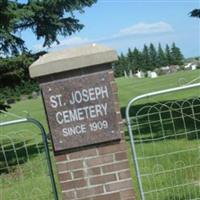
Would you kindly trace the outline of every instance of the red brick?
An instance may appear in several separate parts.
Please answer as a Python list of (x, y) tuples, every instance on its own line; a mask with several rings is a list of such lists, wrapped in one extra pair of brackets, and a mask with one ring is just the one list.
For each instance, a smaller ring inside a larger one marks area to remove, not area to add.
[(108, 69), (108, 74), (110, 74), (114, 76), (114, 72), (111, 68), (109, 71)]
[(109, 72), (109, 81), (115, 81), (113, 73)]
[(119, 91), (118, 90), (116, 82), (111, 82), (112, 91), (115, 92)]
[(66, 161), (67, 159), (66, 155), (65, 154), (63, 155), (59, 155), (55, 156), (56, 161), (58, 162), (62, 161)]
[[(124, 122), (122, 121), (122, 123), (119, 123), (119, 128), (120, 128), (120, 131), (123, 131), (123, 133), (124, 133)], [(124, 135), (124, 134), (123, 134)]]
[(118, 102), (114, 102), (115, 108), (116, 111), (120, 111), (120, 106)]
[(100, 165), (107, 163), (109, 163), (113, 162), (113, 155), (108, 155), (104, 156), (101, 156), (96, 158), (92, 158), (88, 160), (87, 161), (87, 165), (88, 167), (92, 167)]
[(128, 159), (127, 156), (127, 152), (120, 152), (115, 154), (115, 159), (116, 161), (127, 160)]
[(110, 175), (106, 175), (94, 177), (90, 178), (90, 184), (93, 185), (104, 184), (109, 182), (116, 181), (116, 174), (108, 174)]
[(73, 152), (69, 154), (69, 158), (70, 160), (74, 159), (85, 158), (95, 156), (97, 155), (97, 152), (95, 148), (93, 148), (91, 149), (83, 150), (75, 152)]
[(81, 198), (90, 196), (94, 196), (98, 194), (100, 194), (104, 192), (103, 187), (104, 186), (98, 186), (96, 187), (90, 188), (77, 190), (76, 193), (78, 198)]
[(75, 199), (75, 192), (73, 191), (68, 191), (70, 192), (66, 192), (62, 193), (63, 199), (66, 200), (71, 199), (69, 200), (74, 199)]
[(133, 188), (132, 181), (133, 180), (129, 180), (125, 181), (112, 183), (108, 183), (106, 186), (106, 190), (107, 192), (118, 191), (124, 189), (126, 189)]
[(65, 173), (63, 173), (59, 174), (59, 180), (62, 181), (67, 181), (72, 179), (71, 174), (67, 172)]
[(116, 163), (114, 164), (106, 165), (102, 167), (103, 171), (103, 173), (105, 173), (117, 171), (125, 169), (129, 169), (129, 165), (128, 161), (124, 161), (122, 162)]
[(97, 196), (82, 198), (78, 200), (123, 200), (121, 199), (120, 198), (120, 194), (118, 191), (117, 193), (107, 194)]
[(118, 191), (117, 193), (107, 194), (99, 196), (93, 197), (92, 200), (122, 200), (120, 198), (120, 194)]
[(117, 121), (120, 122), (122, 121), (122, 118), (121, 113), (117, 113)]
[(95, 168), (91, 168), (87, 170), (87, 172), (89, 176), (100, 175), (101, 174), (101, 170), (100, 167), (93, 167)]
[(80, 188), (87, 186), (87, 181), (85, 179), (81, 179), (81, 180), (70, 181), (62, 183), (61, 184), (62, 191), (73, 189)]
[(118, 175), (119, 179), (126, 179), (131, 178), (130, 170), (126, 170), (128, 171), (119, 172)]
[(116, 143), (112, 145), (107, 145), (99, 148), (98, 150), (100, 155), (102, 155), (112, 153), (123, 151), (127, 150), (126, 149), (126, 145), (125, 142), (122, 142), (118, 143), (116, 145)]
[(120, 192), (121, 198), (121, 199), (126, 200), (128, 200), (130, 198), (134, 199), (134, 194), (133, 189), (128, 189), (130, 190), (122, 191)]
[(83, 168), (83, 162), (81, 161), (71, 161), (73, 162), (66, 163), (67, 170), (70, 170)]
[(85, 174), (83, 170), (81, 170), (73, 172), (73, 175), (74, 179), (78, 178), (82, 178), (86, 175)]
[(59, 163), (58, 165), (57, 163), (58, 172), (62, 172), (67, 170), (67, 168), (66, 163)]
[(114, 99), (115, 101), (119, 101), (118, 98), (119, 100), (118, 96), (118, 92), (113, 92)]

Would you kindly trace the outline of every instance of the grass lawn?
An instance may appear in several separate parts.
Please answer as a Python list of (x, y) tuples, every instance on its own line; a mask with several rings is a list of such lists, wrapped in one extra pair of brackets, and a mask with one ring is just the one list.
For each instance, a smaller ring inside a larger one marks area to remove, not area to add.
[[(193, 71), (181, 71), (177, 73), (163, 76), (159, 76), (159, 77), (154, 79), (148, 78), (143, 79), (133, 78), (132, 79), (118, 78), (117, 81), (118, 86), (119, 90), (119, 96), (121, 107), (126, 107), (127, 104), (130, 99), (139, 95), (151, 92), (169, 88), (176, 87), (180, 86), (189, 82), (200, 76), (200, 70), (197, 70)], [(161, 96), (157, 98), (156, 99), (156, 100), (163, 101), (175, 99), (185, 98), (196, 95), (196, 91), (200, 91), (200, 89), (192, 89), (187, 91), (187, 93), (183, 92), (176, 94), (175, 98), (173, 93)]]
[[(190, 140), (186, 137), (179, 138), (170, 138), (170, 140), (159, 141), (155, 142), (139, 143), (136, 146), (138, 157), (149, 156), (149, 159), (141, 159), (139, 163), (143, 177), (142, 179), (145, 191), (153, 191), (159, 188), (167, 188), (166, 190), (158, 192), (152, 192), (146, 194), (147, 199), (156, 199), (161, 200), (170, 199), (179, 200), (200, 198), (200, 170), (199, 166), (192, 168), (187, 168), (187, 166), (194, 165), (199, 163), (199, 140)], [(18, 169), (7, 173), (3, 172), (6, 168), (3, 156), (1, 149), (0, 151), (0, 200), (4, 200), (21, 199), (23, 193), (23, 199), (30, 199), (28, 194), (32, 193), (36, 195), (38, 200), (47, 199), (51, 197), (50, 186), (43, 158), (44, 154), (42, 147), (40, 149), (41, 139), (39, 130), (31, 125), (27, 124), (19, 125), (5, 127), (1, 127), (0, 132), (0, 142), (5, 146), (12, 141), (16, 144), (23, 138), (24, 143), (19, 145), (15, 156), (27, 152), (20, 152), (28, 148), (28, 154), (18, 164), (16, 159), (8, 161), (15, 166), (17, 163)], [(200, 70), (194, 71), (180, 72), (171, 75), (161, 76), (155, 79), (151, 79), (147, 78), (143, 79), (130, 79), (118, 78), (117, 82), (119, 90), (119, 96), (122, 114), (124, 116), (125, 107), (130, 99), (144, 93), (180, 86), (180, 83), (185, 83), (190, 81), (200, 75)], [(34, 118), (40, 121), (48, 132), (44, 111), (41, 99), (20, 101), (13, 105), (9, 112), (13, 113), (20, 116), (25, 116), (29, 114)], [(169, 94), (149, 99), (140, 100), (133, 109), (133, 117), (135, 111), (140, 109), (143, 105), (147, 103), (152, 106), (153, 102), (165, 102), (171, 100), (187, 98), (191, 98), (199, 95), (200, 90), (196, 88), (174, 94)], [(143, 137), (148, 138), (150, 130), (146, 127), (142, 133), (138, 134), (136, 130), (139, 124), (136, 124), (134, 133), (139, 141)], [(174, 154), (170, 155), (168, 151), (173, 152), (181, 150), (185, 150), (186, 146), (191, 149), (195, 149), (192, 153), (188, 151), (182, 155), (180, 159), (180, 155)], [(0, 114), (0, 121), (5, 121), (17, 118), (9, 115)], [(197, 184), (171, 188), (169, 186), (180, 185), (191, 180)], [(169, 132), (168, 134), (174, 136), (173, 130), (171, 131), (170, 125), (167, 121), (164, 129)], [(15, 175), (21, 171), (24, 175), (22, 180), (18, 180), (19, 176)], [(134, 166), (132, 172), (135, 187), (137, 183), (135, 176)], [(165, 157), (154, 158), (155, 153), (165, 155)], [(39, 196), (42, 190), (46, 191), (47, 196)], [(125, 130), (127, 142), (130, 148), (127, 130)], [(130, 164), (133, 166), (130, 150), (129, 152)], [(177, 171), (172, 169), (179, 167), (186, 167)], [(155, 138), (160, 134), (155, 129)], [(35, 143), (39, 146), (28, 147)], [(177, 131), (183, 132), (180, 126)], [(136, 192), (138, 197), (138, 188), (136, 187)], [(24, 144), (27, 144), (27, 148), (24, 149)], [(37, 137), (32, 137), (33, 132)], [(168, 170), (168, 174), (162, 172)], [(19, 183), (19, 182), (23, 184), (23, 188)], [(38, 142), (33, 141), (36, 138)], [(38, 157), (38, 148), (40, 153)], [(33, 189), (36, 184), (37, 188)], [(178, 126), (181, 122), (177, 122)], [(176, 177), (175, 181), (172, 177)], [(178, 162), (181, 159), (182, 163)], [(187, 132), (191, 127), (190, 125)], [(159, 124), (154, 126), (160, 126)], [(9, 150), (6, 152), (9, 154)], [(10, 191), (15, 191), (14, 193)]]

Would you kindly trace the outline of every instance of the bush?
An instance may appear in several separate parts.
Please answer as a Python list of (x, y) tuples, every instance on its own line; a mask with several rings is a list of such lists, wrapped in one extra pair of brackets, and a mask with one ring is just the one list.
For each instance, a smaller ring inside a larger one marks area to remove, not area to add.
[(29, 94), (28, 99), (32, 99), (32, 95), (30, 95)]
[(32, 92), (34, 91), (38, 92), (39, 90), (39, 88), (37, 83), (33, 81), (26, 81), (28, 82), (23, 82), (23, 83), (14, 87), (0, 87), (0, 101), (4, 102), (8, 99), (12, 99), (19, 100), (22, 94), (23, 95), (27, 95), (31, 96)]
[(200, 63), (198, 63), (197, 68), (198, 69), (200, 69)]

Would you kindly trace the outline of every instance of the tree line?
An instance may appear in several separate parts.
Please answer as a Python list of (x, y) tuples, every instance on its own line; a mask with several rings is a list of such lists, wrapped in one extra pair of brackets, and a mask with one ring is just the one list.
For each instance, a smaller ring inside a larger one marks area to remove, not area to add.
[(171, 65), (183, 65), (184, 61), (184, 57), (179, 47), (178, 48), (174, 42), (171, 46), (167, 44), (163, 50), (163, 48), (159, 42), (159, 44), (157, 48), (152, 43), (148, 46), (147, 47), (146, 43), (141, 51), (136, 48), (132, 50), (129, 48), (127, 53), (125, 54), (121, 53), (120, 57), (119, 55), (119, 60), (115, 63), (114, 68), (115, 74), (117, 77), (122, 76), (124, 75), (124, 71), (129, 72), (131, 69), (133, 73), (134, 73), (139, 70), (146, 71), (150, 70), (151, 71), (157, 68), (158, 68)]
[[(86, 7), (90, 7), (98, 1), (96, 0), (78, 0), (74, 1), (58, 0), (42, 0), (38, 1), (34, 0), (25, 1), (15, 0), (0, 0), (0, 110), (7, 107), (3, 104), (6, 99), (10, 97), (19, 96), (22, 94), (28, 94), (32, 91), (35, 91), (35, 82), (30, 79), (28, 72), (28, 66), (41, 55), (45, 52), (40, 52), (36, 54), (31, 53), (29, 49), (27, 49), (26, 43), (23, 39), (20, 33), (26, 30), (31, 30), (37, 39), (44, 39), (43, 47), (50, 47), (55, 42), (59, 43), (59, 36), (63, 36), (65, 37), (71, 35), (76, 32), (81, 30), (84, 26), (76, 16), (77, 13), (83, 14)], [(152, 65), (142, 64), (143, 60), (142, 52), (135, 49), (135, 52), (130, 50), (132, 56), (124, 55), (119, 56), (119, 62), (116, 63), (115, 70), (117, 76), (122, 76), (123, 70), (134, 69), (146, 66), (150, 66)], [(189, 13), (192, 17), (200, 17), (200, 9), (195, 9)], [(149, 47), (147, 47), (146, 53), (148, 58), (145, 62), (148, 63), (150, 58), (149, 53)], [(134, 55), (138, 53), (138, 57)], [(151, 61), (152, 63), (153, 58), (152, 56)], [(133, 61), (135, 65), (132, 65)]]

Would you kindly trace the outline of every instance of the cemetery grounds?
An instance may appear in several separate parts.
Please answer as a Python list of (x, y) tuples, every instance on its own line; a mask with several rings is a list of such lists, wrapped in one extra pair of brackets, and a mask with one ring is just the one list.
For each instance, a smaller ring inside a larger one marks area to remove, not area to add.
[[(12, 140), (16, 142), (20, 141), (22, 136), (29, 150), (29, 154), (28, 158), (23, 157), (24, 152), (20, 152), (20, 143), (19, 145), (19, 149), (16, 150), (20, 160), (15, 159), (13, 158), (9, 161), (12, 166), (12, 170), (8, 172), (3, 170), (2, 155), (0, 155), (0, 181), (0, 200), (1, 200), (1, 193), (6, 196), (6, 200), (12, 200), (11, 191), (16, 191), (16, 200), (18, 200), (17, 195), (19, 193), (24, 193), (24, 200), (31, 199), (30, 194), (34, 200), (34, 194), (38, 197), (38, 191), (32, 191), (33, 185), (37, 185), (43, 193), (48, 193), (49, 199), (53, 198), (51, 191), (49, 177), (44, 175), (47, 169), (42, 159), (44, 159), (44, 148), (42, 144), (41, 136), (39, 130), (31, 125), (25, 124), (27, 125), (21, 125), (4, 127), (0, 129), (0, 141), (3, 142), (5, 147), (8, 142), (5, 138), (12, 138)], [(131, 78), (118, 78), (117, 81), (119, 92), (119, 96), (121, 107), (122, 116), (125, 118), (125, 109), (129, 100), (141, 94), (179, 86), (188, 82), (194, 79), (200, 74), (200, 70), (196, 70), (194, 71), (184, 71), (169, 75), (161, 76), (154, 79), (147, 78), (143, 79)], [(192, 196), (200, 196), (200, 168), (194, 168), (194, 170), (185, 170), (183, 177), (181, 173), (176, 175), (177, 182), (188, 179), (195, 179), (196, 183), (196, 186), (192, 185), (187, 187), (175, 188), (164, 193), (161, 193), (157, 199), (162, 200), (169, 199), (170, 193), (178, 193), (177, 199), (175, 196), (171, 199), (177, 200), (192, 199)], [(30, 99), (13, 104), (9, 112), (19, 116), (25, 116), (29, 115), (42, 123), (47, 131), (48, 132), (44, 111), (41, 98), (36, 99)], [(138, 109), (147, 104), (153, 104), (159, 102), (164, 102), (172, 100), (180, 100), (190, 98), (199, 95), (200, 89), (192, 89), (186, 92), (181, 92), (175, 95), (173, 94), (169, 94), (157, 97), (153, 99), (146, 99), (136, 103), (135, 107), (133, 107), (133, 112)], [(173, 151), (189, 146), (191, 148), (199, 145), (199, 141), (195, 139), (182, 137), (177, 139), (173, 138), (168, 140), (166, 145)], [(126, 126), (125, 129), (127, 145), (129, 146), (129, 158), (131, 166), (131, 170), (137, 198), (139, 200), (139, 195), (136, 177), (130, 149), (130, 142)], [(161, 174), (154, 182), (157, 188), (164, 183), (171, 181), (170, 177), (166, 174)], [(173, 168), (175, 163), (178, 158), (176, 154), (171, 158), (171, 162), (166, 162), (165, 159), (159, 159), (159, 165), (165, 167), (165, 166)], [(195, 151), (191, 154), (186, 153), (182, 159), (185, 164), (189, 163), (191, 164), (193, 157), (198, 157), (199, 152)], [(147, 151), (149, 156), (153, 154), (152, 145), (151, 143), (146, 143), (142, 145), (146, 153)], [(16, 119), (16, 116), (0, 114), (0, 121), (4, 121)], [(158, 152), (163, 152), (164, 150), (162, 141), (157, 141), (154, 146)], [(147, 170), (153, 168), (155, 163), (151, 160), (145, 160), (144, 164)], [(36, 142), (30, 137), (31, 133), (36, 134), (37, 144), (39, 144), (36, 149), (32, 144)], [(23, 188), (18, 184), (20, 177), (20, 171), (23, 171)], [(138, 145), (136, 143), (136, 147), (138, 154), (142, 153)], [(46, 200), (46, 197), (41, 194), (39, 200)], [(149, 183), (147, 178), (146, 183), (144, 179), (144, 189)], [(185, 196), (185, 191), (189, 191), (190, 197)], [(154, 196), (149, 196), (148, 199), (153, 200)], [(148, 133), (145, 133), (145, 137), (148, 137)]]

